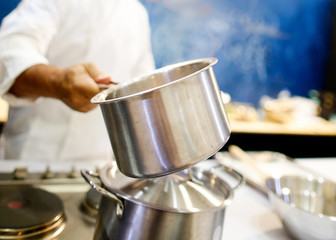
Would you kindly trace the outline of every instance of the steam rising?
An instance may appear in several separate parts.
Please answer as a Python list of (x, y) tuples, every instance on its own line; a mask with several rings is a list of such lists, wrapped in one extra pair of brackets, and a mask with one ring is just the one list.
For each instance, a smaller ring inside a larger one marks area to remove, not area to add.
[[(302, 54), (307, 54), (316, 39), (311, 39), (312, 35), (316, 38), (316, 34), (311, 33), (305, 41), (311, 41), (307, 44), (302, 44), (302, 37), (297, 35), (297, 31), (310, 31), (301, 29), (305, 26), (316, 26), (316, 22), (309, 22), (299, 25), (288, 20), (292, 18), (296, 19), (303, 14), (310, 14), (310, 21), (316, 20), (311, 12), (298, 12), (299, 5), (291, 4), (289, 0), (287, 2), (250, 0), (225, 1), (219, 0), (152, 0), (144, 3), (150, 13), (152, 29), (153, 49), (158, 67), (182, 61), (205, 57), (216, 57), (220, 60), (215, 67), (215, 71), (221, 90), (228, 92), (232, 95), (234, 99), (256, 103), (262, 95), (267, 94), (272, 96), (283, 88), (289, 87), (298, 80), (297, 75), (303, 74), (294, 69), (292, 73), (288, 61), (294, 61), (298, 64), (296, 53), (292, 55), (293, 51)], [(315, 9), (320, 1), (301, 0), (306, 8)], [(320, 58), (325, 58), (325, 48)], [(284, 25), (291, 28), (282, 30)], [(303, 60), (302, 64), (307, 64), (307, 60)], [(316, 13), (316, 18), (320, 17)]]

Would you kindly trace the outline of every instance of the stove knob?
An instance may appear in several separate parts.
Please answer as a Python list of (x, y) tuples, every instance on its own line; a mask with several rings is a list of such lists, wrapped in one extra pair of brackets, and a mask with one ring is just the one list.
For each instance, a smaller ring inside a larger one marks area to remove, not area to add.
[(46, 170), (42, 175), (42, 178), (45, 179), (50, 179), (54, 177), (55, 175), (50, 169), (49, 165)]
[(21, 167), (23, 168), (15, 168), (14, 172), (13, 173), (13, 178), (17, 180), (22, 180), (27, 178), (28, 173), (28, 169), (25, 167)]
[(80, 177), (80, 173), (78, 171), (77, 172), (75, 167), (74, 167), (72, 167), (72, 169), (68, 176), (70, 178), (79, 178)]

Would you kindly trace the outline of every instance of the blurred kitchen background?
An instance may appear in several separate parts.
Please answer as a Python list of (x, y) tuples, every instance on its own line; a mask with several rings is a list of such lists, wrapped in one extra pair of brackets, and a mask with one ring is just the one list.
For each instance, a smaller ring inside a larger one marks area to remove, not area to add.
[(234, 101), (250, 102), (257, 106), (262, 95), (274, 97), (282, 90), (286, 89), (294, 95), (308, 96), (310, 90), (315, 89), (320, 90), (326, 85), (328, 62), (331, 56), (333, 19), (334, 15), (334, 0), (286, 0), (282, 1), (270, 0), (166, 0), (143, 1), (151, 16), (153, 49), (158, 67), (185, 60), (210, 56), (217, 57), (219, 61), (215, 68), (217, 79), (221, 90), (229, 93)]
[(203, 57), (215, 57), (220, 60), (214, 67), (218, 83), (224, 97), (232, 129), (231, 137), (224, 150), (231, 144), (236, 144), (247, 150), (265, 150), (278, 151), (293, 157), (309, 157), (336, 156), (336, 135), (335, 114), (336, 71), (335, 5), (335, 0), (287, 0), (281, 1), (271, 0), (142, 0), (149, 13), (152, 29), (152, 45), (156, 63), (158, 68), (172, 63)]
[[(141, 0), (149, 13), (152, 30), (152, 46), (157, 68), (173, 63), (204, 57), (215, 57), (220, 60), (214, 67), (217, 80), (225, 101), (232, 128), (232, 133), (229, 144), (236, 144), (247, 150), (269, 150), (282, 152), (292, 157), (311, 157), (336, 156), (335, 92), (336, 92), (336, 52), (335, 0), (329, 0), (200, 0)], [(13, 9), (19, 0), (0, 0), (0, 19)]]

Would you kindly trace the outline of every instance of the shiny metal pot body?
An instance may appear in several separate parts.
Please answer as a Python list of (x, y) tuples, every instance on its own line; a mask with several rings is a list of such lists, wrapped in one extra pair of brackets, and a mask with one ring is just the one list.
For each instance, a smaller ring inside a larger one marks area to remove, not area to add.
[(120, 171), (128, 176), (141, 178), (146, 177), (155, 177), (179, 171), (211, 156), (223, 147), (230, 135), (230, 128), (218, 86), (212, 66), (218, 61), (213, 58), (207, 58), (171, 65), (157, 70), (150, 74), (134, 79), (134, 82), (107, 89), (95, 96), (91, 101), (100, 105), (116, 160)]
[[(170, 240), (174, 239), (183, 240), (207, 239), (218, 240), (222, 239), (225, 213), (226, 208), (233, 201), (233, 190), (243, 183), (243, 177), (238, 172), (220, 165), (214, 165), (211, 169), (193, 168), (169, 176), (150, 179), (138, 179), (126, 177), (120, 173), (116, 165), (107, 166), (100, 171), (99, 175), (94, 176), (93, 172), (82, 170), (81, 172), (83, 177), (94, 189), (102, 194), (97, 220), (94, 240)], [(98, 177), (104, 187), (96, 184), (92, 177)], [(232, 178), (230, 186), (224, 179), (223, 174)], [(233, 185), (232, 179), (235, 179)]]
[(196, 213), (184, 213), (170, 212), (159, 210), (138, 204), (131, 201), (124, 201), (125, 210), (122, 218), (120, 219), (114, 214), (117, 206), (115, 202), (109, 198), (104, 196), (102, 199), (98, 215), (97, 222), (94, 238), (96, 240), (126, 240), (130, 239), (135, 240), (170, 240), (174, 239), (185, 240), (191, 240), (200, 239), (205, 240), (209, 239), (214, 240), (220, 240), (222, 236), (225, 212), (225, 208), (215, 211)]

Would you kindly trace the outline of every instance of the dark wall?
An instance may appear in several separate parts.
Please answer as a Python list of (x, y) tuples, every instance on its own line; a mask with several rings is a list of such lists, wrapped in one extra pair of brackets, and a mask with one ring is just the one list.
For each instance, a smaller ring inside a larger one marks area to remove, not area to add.
[(4, 17), (14, 9), (20, 1), (21, 0), (0, 0), (0, 22), (2, 21), (3, 17)]
[[(333, 22), (332, 29), (332, 38), (330, 50), (330, 57), (327, 66), (327, 74), (325, 83), (322, 90), (329, 91), (336, 93), (336, 15), (334, 14), (332, 22)], [(336, 6), (334, 6), (333, 12), (336, 13)]]
[(218, 58), (219, 62), (215, 67), (215, 71), (220, 88), (231, 95), (233, 100), (257, 104), (261, 96), (265, 94), (274, 97), (283, 89), (289, 90), (293, 95), (308, 96), (310, 89), (321, 90), (326, 79), (326, 66), (330, 55), (334, 8), (334, 0), (237, 0), (185, 0), (175, 1), (164, 0), (156, 1), (142, 0), (148, 10), (151, 17), (153, 48), (158, 68), (171, 63), (197, 58), (213, 56)]

